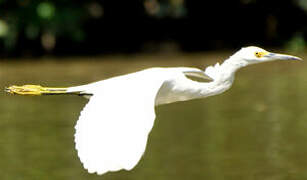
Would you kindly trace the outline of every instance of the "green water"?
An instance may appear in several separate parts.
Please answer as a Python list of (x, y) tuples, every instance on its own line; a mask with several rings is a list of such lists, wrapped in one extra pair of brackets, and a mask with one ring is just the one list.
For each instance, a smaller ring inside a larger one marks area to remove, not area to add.
[[(224, 94), (204, 99), (166, 105), (156, 108), (157, 118), (153, 129), (150, 135), (148, 144), (145, 154), (137, 166), (131, 171), (122, 171), (99, 176), (87, 173), (80, 163), (75, 150), (73, 139), (75, 122), (87, 100), (80, 97), (66, 96), (22, 97), (0, 93), (0, 179), (7, 180), (62, 180), (107, 179), (138, 180), (199, 179), (222, 180), (284, 180), (288, 179), (295, 180), (307, 179), (307, 66), (305, 62), (272, 62), (248, 67), (238, 72), (236, 80), (232, 88)], [(55, 86), (67, 86), (81, 84), (154, 66), (192, 66), (201, 67), (213, 63), (215, 59), (223, 59), (226, 55), (199, 55), (157, 56), (116, 57), (92, 58), (84, 62), (81, 58), (64, 62), (54, 60), (13, 62), (0, 63), (0, 87), (4, 87), (9, 85), (30, 83)]]

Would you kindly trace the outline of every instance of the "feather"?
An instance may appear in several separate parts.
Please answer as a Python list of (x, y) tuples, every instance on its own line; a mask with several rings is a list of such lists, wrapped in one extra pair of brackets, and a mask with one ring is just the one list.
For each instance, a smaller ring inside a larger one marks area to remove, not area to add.
[(221, 67), (219, 63), (217, 63), (213, 66), (208, 66), (205, 70), (205, 74), (209, 76), (213, 79), (216, 79), (217, 77), (220, 73), (219, 74), (220, 70), (220, 66)]
[(125, 76), (114, 78), (100, 82), (100, 89), (96, 89), (88, 103), (82, 111), (75, 127), (75, 146), (78, 152), (78, 155), (84, 167), (90, 173), (104, 174), (109, 171), (117, 171), (122, 169), (131, 170), (137, 164), (145, 150), (148, 135), (152, 128), (155, 117), (155, 113), (154, 108), (156, 95), (164, 81), (163, 74), (153, 76), (150, 71), (147, 70), (147, 74), (143, 71)]

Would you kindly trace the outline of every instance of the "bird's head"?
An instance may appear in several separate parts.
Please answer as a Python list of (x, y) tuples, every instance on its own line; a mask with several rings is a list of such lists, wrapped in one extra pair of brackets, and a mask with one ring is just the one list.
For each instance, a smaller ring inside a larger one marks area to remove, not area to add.
[(233, 55), (232, 58), (234, 61), (238, 61), (238, 63), (245, 63), (246, 65), (251, 64), (253, 64), (265, 62), (277, 60), (302, 60), (301, 58), (294, 56), (282, 54), (275, 53), (269, 52), (261, 48), (253, 46), (251, 46), (243, 48)]

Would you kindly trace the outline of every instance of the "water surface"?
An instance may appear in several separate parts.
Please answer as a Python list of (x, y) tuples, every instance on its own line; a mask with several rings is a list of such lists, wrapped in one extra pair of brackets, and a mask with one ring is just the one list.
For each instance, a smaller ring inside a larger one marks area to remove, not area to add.
[[(74, 126), (80, 111), (88, 100), (79, 97), (63, 96), (26, 97), (7, 95), (1, 91), (0, 116), (0, 179), (29, 180), (37, 179), (54, 180), (104, 179), (143, 180), (185, 179), (236, 180), (240, 179), (249, 180), (282, 180), (286, 179), (297, 180), (307, 178), (307, 94), (307, 74), (305, 62), (273, 62), (251, 66), (239, 71), (233, 87), (224, 94), (200, 100), (196, 100), (165, 105), (156, 108), (157, 117), (145, 154), (137, 166), (131, 171), (122, 171), (101, 176), (89, 174), (83, 169), (75, 151), (73, 138), (74, 132)], [(30, 83), (54, 86), (68, 86), (82, 84), (154, 66), (193, 66), (201, 68), (227, 56), (224, 54), (192, 54), (172, 56), (131, 56), (103, 57), (93, 58), (86, 61), (82, 58), (72, 58), (66, 61), (49, 59), (42, 61), (0, 62), (0, 88), (13, 84), (25, 84)]]

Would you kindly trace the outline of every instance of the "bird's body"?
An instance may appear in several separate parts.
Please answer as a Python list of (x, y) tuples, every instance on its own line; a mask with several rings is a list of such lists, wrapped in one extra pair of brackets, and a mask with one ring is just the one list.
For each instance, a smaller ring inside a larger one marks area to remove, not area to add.
[[(127, 91), (131, 86), (134, 92), (153, 85), (157, 87), (155, 97), (155, 105), (167, 104), (179, 101), (183, 101), (205, 97), (218, 94), (223, 92), (231, 86), (235, 76), (230, 76), (227, 78), (219, 77), (216, 81), (208, 82), (203, 82), (203, 83), (189, 79), (187, 76), (198, 77), (203, 73), (203, 78), (207, 78), (205, 73), (201, 70), (196, 68), (181, 67), (163, 68), (159, 67), (155, 67), (132, 73), (125, 75), (119, 76), (104, 80), (81, 86), (74, 87), (68, 88), (67, 92), (80, 92), (82, 96), (82, 94), (97, 94), (104, 93), (106, 88), (111, 88), (114, 94), (118, 95)], [(222, 67), (218, 64), (212, 67), (211, 66), (207, 68), (213, 71), (218, 69)], [(144, 90), (140, 93), (145, 93), (145, 88)]]
[[(234, 80), (235, 72), (239, 69), (247, 65), (279, 59), (290, 60), (299, 60), (299, 58), (293, 56), (270, 53), (260, 48), (252, 47), (242, 49), (221, 64), (207, 67), (205, 71), (195, 68), (188, 68), (184, 67), (174, 68), (152, 68), (133, 73), (104, 80), (86, 85), (67, 88), (47, 88), (39, 86), (28, 85), (22, 86), (12, 86), (7, 89), (10, 93), (25, 95), (64, 94), (75, 94), (89, 96), (90, 100), (81, 113), (76, 125), (75, 142), (79, 157), (85, 168), (91, 173), (103, 174), (109, 171), (117, 171), (123, 169), (130, 170), (138, 163), (145, 150), (148, 135), (153, 126), (155, 118), (155, 106), (179, 101), (183, 101), (211, 96), (219, 94), (230, 88)], [(210, 82), (200, 82), (191, 80), (186, 76), (191, 76), (210, 79)]]

